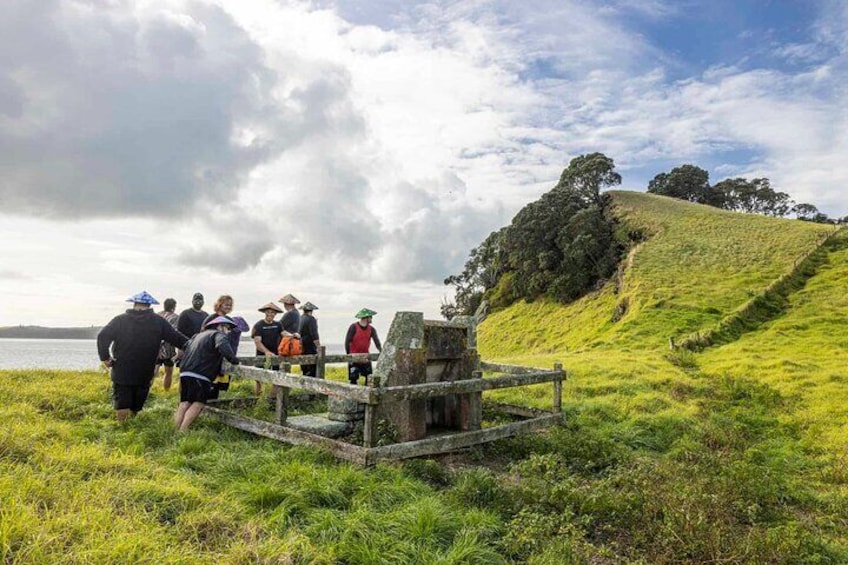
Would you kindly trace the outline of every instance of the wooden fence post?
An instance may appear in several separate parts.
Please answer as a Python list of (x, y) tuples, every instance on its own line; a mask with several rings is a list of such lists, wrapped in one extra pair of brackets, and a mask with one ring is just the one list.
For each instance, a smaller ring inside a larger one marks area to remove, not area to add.
[(287, 418), (287, 407), (290, 387), (276, 386), (276, 422), (280, 425), (285, 425)]
[[(469, 430), (480, 430), (482, 425), (482, 392), (469, 393), (469, 411), (468, 426)], [(483, 379), (483, 372), (480, 370), (476, 370), (472, 372), (472, 379)]]
[(316, 372), (315, 374), (316, 378), (323, 379), (325, 378), (326, 356), (326, 347), (322, 345), (318, 348), (316, 364)]
[[(562, 389), (562, 380), (561, 378), (554, 381), (553, 409), (553, 413), (561, 413)], [(562, 364), (556, 363), (554, 366), (554, 370), (560, 372), (560, 378), (562, 375)]]
[[(377, 440), (377, 412), (378, 404), (366, 403), (363, 428), (363, 447), (368, 448), (375, 447)], [(366, 378), (366, 387), (374, 388), (375, 384), (373, 375)]]

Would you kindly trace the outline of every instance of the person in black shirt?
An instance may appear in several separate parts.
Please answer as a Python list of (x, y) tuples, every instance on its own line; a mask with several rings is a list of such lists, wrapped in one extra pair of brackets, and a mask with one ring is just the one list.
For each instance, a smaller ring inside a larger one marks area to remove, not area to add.
[(269, 303), (259, 309), (266, 317), (262, 320), (258, 321), (253, 327), (251, 331), (251, 337), (253, 338), (256, 348), (256, 356), (276, 356), (283, 330), (281, 322), (274, 319), (276, 315), (283, 311), (273, 303)]
[[(317, 354), (320, 343), (317, 321), (313, 315), (313, 311), (319, 308), (308, 301), (302, 307), (303, 314), (301, 315), (298, 333), (301, 337), (304, 355), (313, 355)], [(301, 365), (302, 374), (305, 376), (316, 377), (316, 364), (309, 365)]]
[(204, 297), (199, 291), (193, 295), (192, 302), (192, 308), (183, 310), (179, 316), (177, 324), (177, 330), (182, 333), (189, 339), (201, 331), (202, 323), (206, 320), (208, 313), (202, 310), (204, 303)]
[[(269, 303), (258, 309), (265, 315), (263, 320), (258, 321), (253, 327), (250, 334), (255, 344), (257, 357), (262, 356), (271, 357), (277, 355), (279, 345), (283, 330), (282, 324), (274, 319), (276, 315), (282, 312), (282, 309), (273, 303)], [(256, 396), (261, 396), (261, 381), (255, 381), (255, 392)], [(270, 365), (270, 369), (277, 371), (279, 370), (279, 364)]]
[(301, 304), (299, 300), (291, 294), (288, 294), (278, 300), (284, 305), (285, 312), (280, 321), (284, 331), (283, 335), (290, 335), (296, 338), (300, 338), (299, 332), (300, 314), (296, 308), (296, 304)]
[(185, 347), (180, 374), (180, 402), (174, 417), (174, 425), (180, 431), (186, 431), (203, 409), (209, 399), (213, 397), (213, 382), (221, 370), (223, 360), (226, 359), (234, 364), (240, 363), (230, 343), (228, 335), (236, 325), (233, 320), (224, 316), (218, 316), (206, 324), (207, 329), (193, 337)]
[(104, 366), (110, 368), (113, 392), (113, 400), (117, 420), (123, 423), (132, 415), (142, 410), (148, 396), (161, 343), (164, 341), (180, 349), (185, 347), (187, 338), (163, 318), (155, 313), (149, 306), (160, 303), (144, 290), (126, 301), (133, 303), (133, 308), (114, 318), (99, 331), (97, 338), (98, 355)]

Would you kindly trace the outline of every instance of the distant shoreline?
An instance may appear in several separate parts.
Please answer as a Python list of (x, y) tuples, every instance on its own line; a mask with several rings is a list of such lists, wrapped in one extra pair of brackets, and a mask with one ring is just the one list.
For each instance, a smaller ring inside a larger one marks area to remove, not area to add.
[(37, 339), (96, 339), (97, 335), (101, 328), (99, 326), (59, 328), (36, 326), (12, 326), (8, 327), (0, 327), (0, 338)]

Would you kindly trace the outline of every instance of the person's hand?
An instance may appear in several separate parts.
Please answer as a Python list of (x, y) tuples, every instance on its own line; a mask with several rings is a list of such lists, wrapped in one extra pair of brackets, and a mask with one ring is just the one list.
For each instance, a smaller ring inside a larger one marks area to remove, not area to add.
[(107, 368), (112, 368), (114, 364), (114, 360), (111, 358), (108, 359), (103, 361), (102, 360), (102, 365)]
[(293, 333), (295, 334), (291, 334), (297, 339), (301, 339), (301, 335), (297, 332)]
[(266, 350), (264, 353), (265, 356), (268, 357), (272, 357), (274, 355), (270, 350)]

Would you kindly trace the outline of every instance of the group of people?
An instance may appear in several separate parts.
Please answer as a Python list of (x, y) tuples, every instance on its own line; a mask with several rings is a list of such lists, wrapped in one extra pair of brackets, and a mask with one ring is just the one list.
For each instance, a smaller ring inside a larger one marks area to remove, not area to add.
[[(160, 303), (145, 290), (127, 299), (134, 306), (112, 319), (97, 335), (98, 358), (111, 371), (112, 395), (117, 421), (123, 422), (143, 409), (155, 376), (162, 370), (164, 390), (170, 390), (175, 365), (179, 367), (180, 399), (174, 418), (175, 428), (184, 432), (197, 417), (210, 399), (217, 398), (219, 391), (228, 389), (229, 377), (222, 372), (223, 359), (238, 365), (237, 353), (242, 333), (250, 330), (257, 356), (273, 357), (279, 353), (280, 345), (284, 340), (298, 340), (303, 355), (315, 355), (321, 345), (314, 311), (319, 308), (307, 300), (298, 310), (299, 300), (290, 293), (278, 300), (283, 306), (270, 302), (258, 309), (265, 316), (251, 328), (243, 318), (230, 315), (234, 305), (232, 296), (222, 295), (214, 303), (212, 313), (204, 312), (204, 296), (198, 292), (192, 297), (192, 307), (176, 314), (176, 301), (171, 298), (165, 299), (163, 311), (156, 313), (152, 306)], [(363, 307), (355, 316), (358, 320), (349, 327), (345, 340), (345, 353), (369, 353), (371, 341), (379, 351), (382, 347), (375, 328), (371, 324), (374, 311)], [(371, 362), (357, 362), (348, 364), (349, 383), (355, 384), (372, 373)], [(302, 375), (316, 377), (316, 364), (301, 364)], [(256, 381), (253, 389), (258, 397), (262, 392), (261, 381)], [(279, 364), (271, 364), (270, 369), (279, 370)]]

